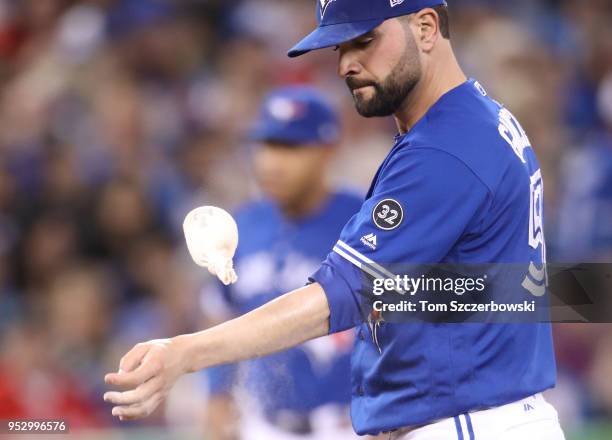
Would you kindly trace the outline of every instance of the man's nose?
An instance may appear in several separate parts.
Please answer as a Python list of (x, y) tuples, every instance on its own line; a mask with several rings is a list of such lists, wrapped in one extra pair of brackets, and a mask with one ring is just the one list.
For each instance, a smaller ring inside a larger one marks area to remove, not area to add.
[(355, 51), (345, 50), (341, 47), (338, 52), (340, 52), (338, 66), (338, 75), (343, 78), (346, 78), (350, 76), (359, 74), (361, 71), (361, 67), (356, 58)]

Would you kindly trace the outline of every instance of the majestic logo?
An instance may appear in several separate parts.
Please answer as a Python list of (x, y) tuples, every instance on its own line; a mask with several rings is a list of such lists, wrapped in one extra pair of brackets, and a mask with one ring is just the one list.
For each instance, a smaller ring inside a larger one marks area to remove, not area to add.
[(392, 8), (393, 7), (400, 5), (405, 1), (403, 0), (390, 0), (390, 4)]
[(389, 231), (393, 230), (400, 226), (403, 220), (403, 210), (401, 204), (397, 201), (393, 199), (385, 199), (377, 204), (372, 213), (372, 218), (376, 226), (382, 230)]
[(330, 3), (331, 4), (334, 0), (318, 0), (320, 1), (321, 13), (321, 17), (324, 17), (326, 11)]
[(365, 245), (369, 247), (373, 250), (376, 250), (377, 246), (377, 236), (373, 233), (366, 235), (361, 238), (361, 242)]

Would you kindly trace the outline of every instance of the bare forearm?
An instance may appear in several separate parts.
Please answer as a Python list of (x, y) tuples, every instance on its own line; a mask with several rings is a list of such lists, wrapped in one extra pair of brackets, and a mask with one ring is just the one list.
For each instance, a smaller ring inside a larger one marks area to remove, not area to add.
[(287, 294), (245, 315), (207, 330), (193, 334), (180, 336), (174, 339), (179, 345), (184, 347), (186, 369), (191, 372), (218, 365), (240, 361), (268, 355), (300, 344), (308, 340), (326, 335), (329, 330), (329, 316), (330, 312), (326, 297), (321, 286), (315, 283)]
[(123, 420), (138, 419), (152, 413), (182, 374), (222, 364), (234, 362), (274, 353), (328, 333), (330, 311), (325, 294), (320, 285), (315, 284), (294, 291), (239, 318), (201, 332), (168, 339), (154, 340), (135, 345), (121, 360), (119, 371), (105, 375), (106, 383), (128, 390), (123, 392), (113, 391), (105, 393), (104, 399), (116, 405), (112, 413)]

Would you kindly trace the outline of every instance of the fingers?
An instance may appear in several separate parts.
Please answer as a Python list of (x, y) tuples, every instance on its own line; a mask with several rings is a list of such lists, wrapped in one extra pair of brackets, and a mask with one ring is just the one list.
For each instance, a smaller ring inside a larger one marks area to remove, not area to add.
[(126, 372), (130, 372), (137, 368), (146, 354), (150, 348), (150, 346), (145, 344), (138, 344), (124, 356), (122, 358), (119, 365), (120, 371)]
[(133, 371), (116, 373), (110, 373), (105, 376), (105, 383), (129, 389), (135, 388), (149, 380), (160, 372), (162, 366), (160, 360), (153, 355), (147, 354), (142, 360), (140, 366)]
[(104, 382), (124, 389), (125, 391), (112, 391), (104, 394), (104, 400), (116, 405), (111, 413), (123, 420), (131, 420), (145, 417), (152, 413), (163, 399), (169, 389), (182, 372), (172, 368), (172, 341), (168, 339), (159, 339), (137, 345), (121, 359), (119, 372), (107, 374)]
[(161, 393), (155, 393), (143, 402), (127, 406), (117, 406), (112, 409), (112, 415), (120, 418), (120, 420), (135, 420), (149, 416), (158, 406), (163, 399)]
[(146, 401), (155, 394), (161, 391), (163, 383), (162, 379), (159, 377), (155, 377), (142, 384), (135, 389), (123, 392), (108, 392), (104, 394), (104, 401), (118, 405), (125, 406), (136, 405)]
[(118, 373), (110, 373), (105, 376), (105, 381), (107, 384), (122, 385), (122, 378), (125, 373), (135, 370), (141, 362), (143, 358), (149, 350), (151, 346), (144, 344), (138, 344), (128, 352), (120, 361)]

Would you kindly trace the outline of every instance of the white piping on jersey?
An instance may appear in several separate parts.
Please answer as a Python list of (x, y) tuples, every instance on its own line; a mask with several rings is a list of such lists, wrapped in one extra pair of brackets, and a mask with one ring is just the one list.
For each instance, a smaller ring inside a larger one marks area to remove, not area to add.
[[(338, 240), (337, 245), (332, 249), (337, 253), (344, 258), (365, 272), (377, 279), (386, 278), (395, 279), (396, 275), (386, 269), (365, 256), (341, 240)], [(404, 291), (400, 289), (394, 289), (398, 294), (405, 295)], [(345, 251), (346, 251), (352, 255), (348, 255)]]
[(337, 246), (334, 246), (333, 250), (341, 256), (359, 268), (373, 277), (377, 279), (382, 279), (381, 275), (373, 270), (369, 267), (364, 265), (346, 253), (341, 249)]
[(362, 254), (341, 240), (338, 240), (337, 244), (358, 258), (363, 262), (370, 265), (376, 269), (383, 274), (390, 278), (395, 278), (395, 275)]

